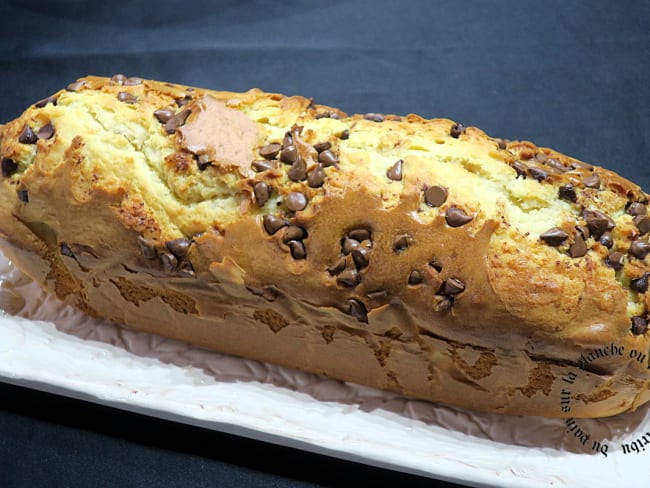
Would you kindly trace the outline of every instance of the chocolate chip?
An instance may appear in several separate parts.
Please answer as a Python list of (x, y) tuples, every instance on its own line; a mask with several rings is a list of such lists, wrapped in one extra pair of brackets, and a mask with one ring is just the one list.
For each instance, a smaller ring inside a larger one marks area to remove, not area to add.
[(371, 292), (366, 295), (369, 299), (374, 301), (377, 300), (382, 300), (388, 297), (388, 292), (385, 290), (377, 290)]
[(626, 211), (629, 215), (636, 216), (643, 215), (647, 215), (647, 206), (639, 202), (633, 202), (627, 207)]
[(649, 282), (648, 279), (650, 276), (650, 272), (646, 272), (639, 278), (630, 280), (630, 287), (635, 291), (639, 293), (645, 293), (648, 289)]
[(259, 151), (260, 156), (268, 160), (274, 159), (279, 153), (282, 148), (280, 144), (276, 143), (270, 143), (262, 147)]
[(140, 251), (144, 258), (149, 259), (153, 259), (157, 257), (157, 253), (153, 241), (146, 239), (142, 236), (138, 236), (137, 241)]
[(597, 173), (594, 173), (589, 176), (583, 178), (582, 182), (585, 187), (590, 188), (599, 188), (600, 186), (600, 179)]
[(304, 181), (307, 177), (307, 169), (306, 164), (302, 158), (298, 158), (292, 165), (287, 174), (290, 180), (297, 182)]
[(394, 252), (400, 252), (404, 251), (413, 244), (414, 240), (411, 236), (407, 234), (403, 234), (396, 237), (393, 243), (393, 248), (392, 246)]
[(352, 258), (356, 266), (360, 269), (368, 266), (369, 262), (369, 258), (370, 250), (363, 248), (352, 249), (351, 254)]
[(262, 207), (267, 202), (270, 197), (272, 192), (272, 188), (267, 184), (263, 182), (257, 182), (254, 186), (254, 194), (256, 203), (258, 207)]
[(133, 86), (138, 85), (143, 83), (143, 80), (139, 78), (135, 77), (130, 77), (126, 79), (123, 84), (126, 86)]
[(163, 269), (166, 273), (170, 273), (174, 271), (178, 265), (178, 261), (176, 257), (171, 253), (166, 253), (161, 254), (160, 259)]
[(647, 234), (650, 230), (650, 217), (643, 215), (636, 215), (633, 220), (634, 223), (638, 228), (641, 235)]
[(348, 231), (348, 236), (352, 239), (353, 239), (359, 242), (362, 242), (366, 240), (370, 240), (371, 238), (371, 233), (368, 229), (362, 228), (352, 229), (349, 233)]
[(18, 167), (17, 163), (11, 159), (6, 157), (3, 157), (0, 164), (3, 177), (9, 177), (17, 171)]
[(57, 98), (55, 96), (51, 96), (46, 98), (45, 98), (35, 103), (34, 106), (37, 108), (42, 108), (46, 106), (47, 104), (51, 103), (55, 106), (57, 102)]
[(208, 168), (211, 164), (211, 162), (208, 155), (206, 154), (202, 154), (198, 156), (197, 161), (197, 166), (200, 171), (203, 171)]
[(324, 167), (332, 166), (339, 163), (339, 158), (329, 149), (322, 152), (318, 154), (318, 161), (323, 164)]
[(155, 110), (153, 114), (159, 122), (164, 124), (170, 120), (174, 115), (174, 112), (168, 109), (158, 109), (160, 110)]
[(181, 263), (176, 272), (180, 275), (184, 277), (191, 278), (195, 278), (196, 274), (194, 269), (192, 265), (189, 261), (183, 261), (185, 262)]
[(505, 150), (507, 147), (507, 141), (502, 139), (501, 139), (497, 141), (497, 148), (501, 150)]
[(556, 247), (561, 245), (568, 237), (568, 233), (557, 227), (555, 227), (548, 230), (540, 235), (540, 239), (550, 246)]
[(330, 274), (336, 275), (343, 271), (346, 267), (347, 266), (347, 262), (345, 257), (341, 256), (337, 261), (336, 263), (331, 266), (327, 269)]
[(348, 313), (354, 317), (361, 322), (368, 323), (367, 310), (363, 303), (355, 299), (348, 299)]
[(401, 181), (403, 176), (403, 160), (400, 159), (393, 164), (387, 171), (386, 174), (388, 178), (394, 181)]
[(50, 121), (49, 123), (45, 125), (40, 128), (36, 136), (40, 139), (47, 140), (53, 137), (55, 131), (54, 127)]
[(299, 241), (305, 238), (307, 234), (305, 230), (301, 227), (293, 225), (289, 225), (285, 230), (283, 236), (283, 242), (287, 243), (293, 240)]
[(450, 127), (450, 136), (454, 138), (459, 138), (460, 135), (464, 133), (466, 129), (463, 125), (459, 123), (456, 123)]
[(622, 253), (615, 251), (610, 254), (606, 259), (606, 264), (616, 270), (620, 270), (623, 266), (624, 259), (624, 255)]
[(293, 164), (299, 159), (299, 155), (297, 149), (293, 144), (289, 144), (281, 150), (280, 156), (280, 160), (288, 164)]
[(126, 76), (122, 74), (116, 74), (111, 77), (111, 81), (116, 84), (121, 85), (123, 85), (126, 80)]
[(572, 184), (567, 184), (559, 187), (559, 198), (563, 200), (575, 203), (577, 200), (577, 196), (575, 188)]
[(609, 249), (613, 246), (614, 242), (613, 237), (611, 232), (607, 231), (602, 234), (598, 240), (599, 243)]
[(429, 266), (430, 266), (439, 273), (441, 272), (443, 268), (442, 264), (438, 258), (434, 258), (429, 262)]
[(548, 158), (543, 164), (544, 164), (555, 170), (560, 173), (564, 173), (570, 170), (570, 168), (565, 167), (561, 162), (556, 159), (552, 158)]
[(591, 233), (587, 225), (578, 225), (574, 228), (581, 234), (584, 239), (588, 239), (590, 237)]
[(28, 203), (29, 201), (28, 191), (25, 189), (18, 189), (16, 193), (17, 193), (17, 195), (18, 199), (24, 203)]
[(516, 175), (517, 180), (520, 176), (524, 178), (526, 178), (527, 170), (527, 166), (523, 164), (523, 163), (519, 161), (515, 161), (511, 165), (513, 169), (515, 169), (517, 176)]
[(291, 132), (286, 132), (284, 137), (283, 140), (282, 147), (283, 149), (289, 147), (287, 146), (293, 145), (293, 138), (291, 134)]
[(425, 280), (421, 272), (417, 270), (412, 270), (414, 271), (411, 271), (408, 277), (408, 284), (411, 285), (416, 285), (421, 283)]
[(287, 196), (285, 200), (286, 205), (288, 209), (294, 212), (304, 210), (306, 207), (308, 202), (307, 198), (303, 193), (297, 192), (290, 192)]
[(306, 250), (304, 245), (301, 241), (297, 241), (293, 240), (288, 242), (288, 245), (290, 249), (291, 254), (294, 259), (306, 259)]
[(583, 237), (579, 232), (575, 236), (574, 242), (569, 248), (569, 254), (572, 258), (576, 258), (584, 256), (588, 250), (586, 243)]
[(128, 103), (129, 104), (133, 104), (137, 102), (138, 98), (134, 95), (131, 94), (127, 92), (119, 92), (117, 97), (120, 102)]
[(265, 215), (263, 219), (263, 225), (265, 229), (268, 234), (273, 235), (279, 230), (283, 227), (287, 226), (290, 224), (285, 220), (276, 216), (270, 215)]
[(71, 92), (75, 92), (77, 91), (87, 83), (84, 81), (78, 81), (68, 85), (66, 88), (66, 91)]
[(269, 170), (274, 168), (274, 164), (269, 161), (265, 160), (254, 160), (251, 165), (256, 172), (261, 172)]
[(315, 150), (319, 153), (331, 149), (332, 145), (331, 143), (326, 141), (327, 142), (324, 142), (318, 143), (313, 146)]
[(309, 175), (307, 180), (308, 184), (311, 188), (317, 188), (323, 185), (326, 177), (323, 167), (323, 165), (319, 163), (312, 171)]
[(449, 278), (443, 283), (442, 290), (442, 295), (456, 295), (462, 293), (465, 289), (465, 285), (460, 279), (456, 278)]
[(181, 260), (186, 257), (190, 247), (191, 243), (190, 239), (184, 238), (180, 238), (172, 240), (166, 242), (166, 246), (169, 251), (176, 257)]
[(338, 136), (341, 140), (345, 140), (349, 139), (350, 133), (351, 132), (347, 129), (346, 129)]
[(329, 118), (331, 117), (331, 113), (329, 112), (322, 112), (317, 114), (313, 117), (317, 120), (325, 118)]
[(190, 110), (186, 108), (181, 111), (177, 113), (173, 116), (166, 122), (164, 127), (166, 132), (169, 134), (173, 134), (178, 128), (184, 125), (191, 112)]
[(375, 113), (368, 113), (364, 115), (364, 119), (367, 120), (375, 122), (383, 122), (385, 117), (381, 114)]
[(192, 97), (191, 95), (187, 95), (185, 96), (180, 98), (176, 98), (175, 101), (177, 106), (180, 107), (187, 105), (192, 99)]
[(631, 325), (631, 330), (634, 335), (640, 335), (645, 334), (648, 328), (648, 322), (647, 318), (640, 316), (635, 316), (631, 318), (632, 327)]
[(18, 141), (23, 144), (34, 144), (37, 142), (38, 138), (32, 129), (27, 125), (25, 125), (20, 135), (19, 136)]
[(347, 237), (343, 239), (342, 244), (342, 251), (344, 255), (348, 255), (349, 254), (355, 249), (359, 248), (360, 244), (360, 242), (355, 239), (354, 239)]
[(356, 269), (352, 268), (347, 268), (340, 273), (337, 277), (337, 284), (342, 285), (349, 287), (354, 287), (358, 285), (361, 280), (361, 276)]
[(453, 297), (451, 296), (435, 295), (434, 297), (433, 310), (436, 312), (443, 312), (448, 310), (452, 308), (453, 302)]
[(528, 175), (539, 182), (541, 182), (547, 179), (549, 174), (545, 171), (539, 168), (534, 167), (530, 167), (529, 169), (528, 167)]
[(644, 241), (638, 240), (634, 240), (630, 245), (628, 252), (634, 257), (640, 259), (644, 259), (650, 252), (650, 243)]
[(615, 222), (608, 216), (602, 212), (597, 210), (584, 210), (582, 214), (591, 232), (595, 237), (599, 237), (606, 231), (613, 229), (615, 226)]
[(60, 245), (60, 253), (63, 255), (74, 258), (75, 257), (73, 252), (67, 243), (63, 242)]
[(446, 188), (442, 186), (438, 185), (434, 185), (429, 187), (424, 190), (424, 200), (426, 204), (432, 207), (438, 207), (442, 205), (446, 201), (448, 196), (448, 192)]
[(473, 220), (472, 216), (467, 215), (465, 211), (456, 207), (452, 206), (447, 210), (446, 215), (446, 220), (447, 224), (451, 227), (459, 227)]

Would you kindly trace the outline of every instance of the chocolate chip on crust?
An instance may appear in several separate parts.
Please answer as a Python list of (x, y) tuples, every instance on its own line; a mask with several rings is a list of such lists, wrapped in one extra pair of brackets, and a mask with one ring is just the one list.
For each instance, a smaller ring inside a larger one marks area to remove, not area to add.
[(629, 251), (628, 249), (629, 254), (636, 258), (640, 259), (644, 259), (650, 252), (650, 243), (643, 241), (639, 240), (635, 240), (630, 244)]
[(413, 244), (414, 240), (410, 235), (406, 234), (402, 234), (397, 236), (394, 241), (392, 247), (394, 252), (400, 252), (404, 251)]
[(60, 245), (60, 253), (63, 255), (74, 258), (75, 257), (73, 252), (69, 245), (65, 242), (61, 242)]
[(126, 76), (122, 74), (116, 74), (111, 77), (111, 81), (116, 84), (119, 85), (123, 85), (126, 79)]
[(50, 121), (49, 123), (45, 125), (40, 128), (36, 136), (40, 139), (47, 140), (51, 138), (52, 138), (55, 133), (55, 131), (54, 127)]
[(348, 255), (349, 254), (354, 250), (359, 248), (360, 246), (360, 242), (355, 239), (349, 237), (345, 237), (342, 241), (342, 245), (341, 248), (344, 255)]
[(462, 293), (465, 289), (465, 285), (460, 279), (452, 277), (446, 280), (443, 284), (441, 291), (441, 295), (454, 295)]
[(361, 280), (361, 276), (358, 271), (354, 268), (347, 268), (338, 275), (336, 280), (339, 285), (343, 285), (349, 287), (354, 287), (358, 285)]
[(331, 150), (327, 149), (319, 153), (318, 157), (318, 161), (323, 164), (324, 167), (334, 166), (340, 162), (338, 158)]
[(584, 225), (576, 225), (575, 227), (576, 229), (581, 235), (584, 239), (588, 239), (590, 237), (591, 233), (588, 226)]
[(268, 234), (273, 235), (279, 230), (284, 227), (289, 225), (289, 222), (284, 219), (271, 215), (265, 215), (263, 219), (263, 225), (265, 229)]
[(0, 164), (3, 177), (9, 177), (13, 175), (17, 171), (18, 167), (17, 163), (13, 160), (7, 157), (3, 157)]
[(275, 159), (283, 147), (277, 143), (270, 143), (262, 147), (259, 151), (260, 156), (268, 160)]
[(576, 258), (584, 256), (588, 250), (585, 240), (582, 234), (576, 233), (573, 244), (569, 248), (569, 254), (572, 258)]
[(137, 102), (138, 100), (137, 96), (131, 94), (127, 92), (119, 92), (117, 97), (120, 102), (128, 103), (129, 104), (133, 104)]
[(311, 172), (307, 179), (308, 186), (312, 188), (317, 188), (323, 185), (326, 177), (323, 167), (323, 165), (319, 163)]
[(24, 203), (28, 203), (29, 201), (28, 190), (24, 189), (18, 189), (16, 192), (19, 200)]
[(640, 316), (635, 316), (631, 318), (631, 330), (634, 335), (640, 335), (645, 334), (648, 329), (648, 318)]
[(345, 140), (349, 139), (350, 133), (351, 132), (347, 129), (341, 132), (342, 133), (338, 136), (341, 140)]
[(414, 270), (409, 273), (408, 280), (408, 284), (411, 285), (416, 285), (421, 283), (424, 281), (424, 277), (421, 272), (417, 270)]
[(368, 113), (364, 115), (364, 119), (367, 120), (375, 122), (383, 122), (385, 117), (381, 114), (375, 113)]
[(466, 129), (463, 125), (459, 123), (456, 123), (451, 126), (450, 131), (450, 136), (454, 138), (459, 138), (460, 135), (464, 133)]
[(183, 261), (179, 266), (176, 272), (180, 275), (186, 277), (191, 278), (195, 278), (196, 274), (191, 262), (187, 261)]
[(314, 149), (319, 153), (323, 152), (327, 150), (331, 149), (332, 145), (331, 142), (325, 141), (327, 142), (323, 142), (319, 143), (313, 145)]
[(251, 164), (252, 168), (257, 172), (261, 172), (269, 170), (274, 168), (274, 166), (273, 162), (265, 160), (254, 160)]
[(124, 81), (123, 85), (128, 86), (133, 86), (138, 85), (143, 83), (143, 81), (141, 78), (133, 77), (129, 77)]
[(160, 261), (162, 265), (163, 269), (166, 273), (170, 273), (174, 271), (178, 264), (178, 260), (171, 252), (166, 252), (160, 255)]
[(388, 295), (388, 291), (383, 289), (381, 290), (376, 290), (371, 292), (366, 295), (369, 299), (374, 301), (387, 299)]
[(47, 104), (51, 103), (54, 105), (58, 104), (57, 103), (57, 97), (53, 96), (50, 96), (36, 102), (34, 105), (37, 108), (42, 108), (46, 106)]
[(607, 231), (602, 234), (598, 240), (599, 243), (609, 249), (613, 247), (614, 243), (613, 236), (611, 232)]
[(516, 176), (517, 180), (521, 175), (525, 180), (527, 173), (527, 169), (528, 169), (526, 165), (520, 161), (514, 161), (511, 165), (511, 166), (516, 172)]
[(358, 269), (364, 268), (364, 267), (368, 266), (369, 262), (369, 258), (370, 252), (368, 249), (362, 248), (353, 249), (350, 253), (354, 262)]
[(293, 225), (289, 225), (285, 230), (283, 236), (283, 242), (287, 243), (293, 240), (299, 241), (304, 239), (308, 235), (304, 228)]
[(566, 184), (559, 187), (559, 197), (560, 199), (574, 203), (577, 201), (577, 196), (574, 185), (570, 184)]
[(528, 170), (528, 175), (530, 176), (534, 179), (539, 182), (541, 182), (547, 179), (549, 174), (545, 171), (539, 168), (533, 167), (529, 167)]
[(403, 161), (404, 160), (400, 159), (393, 164), (387, 171), (386, 174), (388, 178), (394, 181), (401, 181), (403, 177)]
[(178, 128), (184, 125), (191, 112), (190, 110), (186, 108), (181, 111), (177, 113), (173, 116), (166, 122), (164, 127), (166, 132), (169, 134), (173, 134)]
[(294, 164), (298, 160), (300, 156), (299, 157), (298, 151), (295, 145), (289, 144), (281, 150), (280, 155), (280, 160), (285, 163), (290, 164)]
[(172, 110), (166, 109), (158, 109), (153, 112), (154, 115), (159, 122), (164, 124), (165, 123), (174, 116), (174, 112)]
[(176, 98), (175, 101), (177, 106), (180, 107), (187, 105), (193, 98), (191, 95), (185, 95), (184, 97)]
[(497, 148), (501, 150), (505, 150), (507, 147), (508, 142), (506, 140), (502, 139), (498, 139), (497, 142)]
[(360, 242), (371, 239), (371, 233), (368, 229), (362, 228), (358, 228), (352, 230), (348, 232), (348, 237), (357, 241)]
[(352, 299), (348, 299), (348, 313), (354, 317), (361, 322), (368, 323), (367, 310), (364, 304), (359, 301), (355, 299), (351, 298)]
[(451, 227), (459, 227), (473, 220), (473, 217), (468, 215), (465, 211), (454, 206), (452, 206), (447, 210), (446, 215), (446, 220), (447, 224)]
[(346, 268), (347, 264), (346, 258), (342, 255), (333, 265), (327, 268), (327, 270), (330, 274), (335, 275), (340, 273)]
[(636, 215), (633, 220), (634, 223), (637, 227), (641, 235), (647, 234), (650, 230), (650, 218), (646, 215)]
[(186, 238), (178, 238), (166, 242), (166, 247), (173, 255), (182, 260), (187, 254), (191, 245), (191, 241)]
[(434, 295), (433, 304), (433, 310), (436, 312), (443, 312), (448, 310), (452, 308), (453, 302), (453, 296)]
[(601, 236), (605, 232), (614, 228), (616, 223), (608, 216), (602, 212), (597, 210), (584, 210), (582, 215), (588, 226), (592, 234), (597, 238)]
[(306, 259), (306, 250), (304, 244), (300, 241), (293, 240), (288, 242), (288, 245), (290, 249), (291, 254), (294, 259)]
[(86, 85), (86, 81), (78, 81), (67, 85), (66, 90), (66, 91), (71, 92), (75, 92), (77, 91), (85, 85)]
[(36, 144), (38, 138), (36, 134), (30, 127), (26, 124), (18, 138), (18, 141), (22, 144)]
[(304, 181), (307, 177), (307, 169), (305, 161), (299, 157), (292, 165), (287, 174), (290, 180), (297, 182)]
[(626, 209), (626, 213), (633, 216), (647, 215), (647, 206), (642, 203), (638, 202), (632, 202)]
[(297, 192), (290, 192), (285, 199), (286, 206), (289, 210), (294, 212), (304, 210), (306, 207), (308, 202), (307, 197), (303, 193)]
[(434, 185), (429, 187), (424, 190), (424, 200), (426, 204), (432, 207), (438, 207), (442, 205), (446, 201), (448, 196), (448, 192), (446, 188), (442, 186), (438, 185)]
[(624, 261), (624, 255), (621, 253), (616, 251), (609, 254), (605, 261), (608, 266), (616, 270), (622, 269)]
[(197, 166), (199, 170), (199, 171), (203, 171), (208, 168), (211, 164), (211, 162), (208, 155), (206, 154), (202, 154), (198, 156), (197, 161)]
[(582, 179), (582, 181), (583, 185), (588, 188), (592, 188), (596, 189), (600, 187), (600, 179), (597, 173), (594, 173)]
[(258, 207), (263, 207), (270, 197), (272, 193), (272, 187), (267, 184), (263, 182), (256, 182), (253, 189), (256, 203)]
[(553, 227), (540, 235), (540, 239), (549, 245), (555, 247), (559, 246), (569, 237), (567, 232), (557, 227)]
[(155, 247), (153, 241), (152, 241), (141, 236), (138, 236), (137, 241), (138, 246), (143, 257), (147, 259), (155, 259), (157, 256), (157, 252)]
[(649, 282), (650, 272), (646, 272), (639, 278), (630, 280), (630, 288), (639, 293), (645, 293), (648, 289)]

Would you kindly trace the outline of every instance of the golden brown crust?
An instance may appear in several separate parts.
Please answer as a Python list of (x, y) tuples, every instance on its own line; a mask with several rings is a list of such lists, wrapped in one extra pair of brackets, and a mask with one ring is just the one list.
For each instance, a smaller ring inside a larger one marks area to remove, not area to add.
[[(606, 416), (634, 409), (650, 399), (650, 376), (648, 371), (647, 290), (650, 221), (643, 220), (647, 195), (637, 186), (615, 174), (527, 142), (493, 139), (474, 127), (465, 128), (446, 119), (425, 120), (417, 116), (348, 115), (302, 98), (251, 91), (244, 93), (218, 92), (136, 79), (86, 77), (71, 91), (58, 92), (55, 103), (38, 104), (0, 129), (3, 176), (0, 188), (0, 227), (5, 252), (26, 271), (65, 300), (95, 315), (211, 348), (464, 407), (512, 414), (587, 417)], [(561, 409), (562, 378), (576, 368), (581, 372), (570, 412)], [(582, 357), (612, 345), (627, 352), (580, 363)], [(628, 357), (631, 350), (647, 355), (643, 361)]]

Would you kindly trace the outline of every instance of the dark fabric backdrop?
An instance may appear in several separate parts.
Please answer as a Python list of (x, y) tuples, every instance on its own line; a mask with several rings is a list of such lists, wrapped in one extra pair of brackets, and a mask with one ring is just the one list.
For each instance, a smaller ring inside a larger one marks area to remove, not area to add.
[[(615, 170), (650, 190), (650, 105), (650, 3), (639, 1), (449, 1), (216, 1), (90, 2), (21, 0), (0, 2), (0, 123), (18, 116), (25, 107), (86, 74), (109, 75), (119, 73), (217, 89), (246, 90), (252, 87), (313, 97), (315, 101), (352, 112), (417, 113), (425, 117), (448, 117), (468, 125), (476, 125), (492, 136), (526, 139)], [(380, 486), (431, 486), (428, 480), (125, 413), (10, 386), (0, 386), (0, 486), (341, 486), (351, 483)]]

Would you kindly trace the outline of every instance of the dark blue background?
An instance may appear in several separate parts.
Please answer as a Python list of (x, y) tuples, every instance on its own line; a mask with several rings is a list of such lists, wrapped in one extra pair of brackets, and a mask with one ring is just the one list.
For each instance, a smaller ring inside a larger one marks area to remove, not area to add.
[[(446, 117), (481, 128), (493, 136), (531, 140), (589, 162), (607, 166), (650, 190), (650, 3), (639, 1), (384, 1), (210, 1), (98, 2), (20, 0), (0, 2), (0, 122), (17, 117), (25, 107), (86, 74), (109, 75), (119, 73), (217, 89), (246, 90), (252, 87), (313, 97), (316, 102), (336, 106), (348, 112), (417, 113), (425, 117)], [(7, 386), (0, 386), (0, 486), (278, 486), (343, 485), (346, 481), (362, 485), (429, 485), (426, 480), (129, 414)]]

